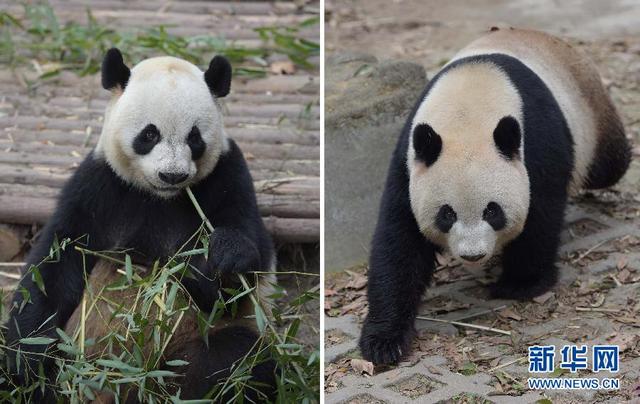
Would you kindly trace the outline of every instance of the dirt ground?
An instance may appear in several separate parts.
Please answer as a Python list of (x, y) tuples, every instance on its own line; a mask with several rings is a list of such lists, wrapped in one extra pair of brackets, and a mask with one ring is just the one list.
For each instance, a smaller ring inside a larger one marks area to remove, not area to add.
[[(333, 357), (325, 371), (325, 390), (329, 397), (348, 397), (340, 392), (357, 386), (374, 389), (371, 377), (398, 372), (404, 374), (431, 356), (446, 356), (444, 368), (460, 376), (489, 375), (490, 393), (452, 396), (444, 402), (461, 403), (491, 403), (495, 397), (508, 396), (525, 400), (526, 368), (522, 371), (526, 346), (542, 341), (579, 343), (605, 341), (619, 344), (624, 351), (621, 357), (627, 372), (622, 376), (623, 386), (619, 391), (593, 394), (562, 393), (544, 394), (544, 398), (556, 403), (640, 401), (640, 253), (640, 60), (640, 2), (627, 1), (481, 0), (472, 2), (451, 0), (394, 0), (330, 0), (326, 6), (325, 42), (327, 55), (337, 51), (358, 51), (372, 54), (380, 59), (404, 59), (423, 64), (430, 78), (462, 47), (494, 25), (540, 29), (563, 37), (586, 53), (595, 61), (626, 126), (627, 135), (634, 145), (634, 162), (622, 181), (611, 190), (585, 193), (572, 199), (559, 260), (565, 278), (552, 293), (530, 303), (501, 302), (488, 304), (489, 314), (473, 315), (475, 302), (486, 302), (487, 275), (470, 274), (454, 263), (444, 260), (435, 275), (433, 293), (427, 293), (421, 313), (431, 317), (454, 319), (511, 331), (511, 337), (445, 325), (441, 327), (420, 325), (419, 337), (414, 344), (414, 353), (397, 369), (374, 369), (359, 360), (358, 350), (351, 349)], [(366, 270), (364, 266), (326, 277), (325, 314), (332, 320), (352, 315), (357, 325), (366, 314)], [(438, 386), (426, 385), (413, 377), (389, 387), (412, 400), (419, 397), (427, 403)], [(326, 332), (325, 346), (329, 348), (352, 344), (357, 337), (335, 329)], [(343, 402), (385, 402), (373, 393), (385, 390), (381, 388), (348, 399)], [(429, 365), (427, 373), (432, 383), (443, 369)]]

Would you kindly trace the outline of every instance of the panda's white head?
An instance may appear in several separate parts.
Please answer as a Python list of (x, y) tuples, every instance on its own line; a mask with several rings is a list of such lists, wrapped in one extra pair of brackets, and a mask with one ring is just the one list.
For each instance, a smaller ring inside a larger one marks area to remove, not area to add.
[(196, 183), (211, 173), (221, 155), (229, 146), (223, 127), (222, 112), (216, 99), (228, 95), (231, 78), (231, 66), (227, 60), (219, 56), (213, 58), (206, 73), (187, 61), (172, 57), (158, 57), (144, 60), (130, 70), (124, 63), (121, 53), (116, 49), (111, 49), (105, 56), (102, 67), (102, 85), (113, 93), (107, 108), (103, 128), (95, 153), (105, 159), (119, 177), (131, 184), (152, 194), (165, 198), (173, 197), (187, 186)]
[(524, 165), (521, 98), (505, 74), (496, 67), (488, 64), (470, 64), (452, 68), (437, 80), (419, 107), (413, 121), (408, 156), (411, 207), (421, 231), (429, 240), (446, 249), (455, 257), (470, 266), (482, 265), (523, 230), (529, 207), (529, 179)]

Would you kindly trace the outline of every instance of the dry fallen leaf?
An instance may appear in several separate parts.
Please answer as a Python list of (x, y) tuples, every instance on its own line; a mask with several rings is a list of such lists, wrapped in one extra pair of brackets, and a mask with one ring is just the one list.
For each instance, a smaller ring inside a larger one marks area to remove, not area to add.
[(353, 313), (358, 311), (365, 307), (367, 303), (365, 296), (361, 296), (349, 304), (343, 306), (341, 310), (341, 314), (343, 315), (349, 313)]
[(631, 272), (627, 269), (625, 268), (619, 272), (617, 277), (620, 282), (624, 283), (628, 283), (630, 280)]
[(615, 316), (611, 318), (614, 319), (612, 320), (626, 324), (632, 325), (638, 327), (640, 327), (640, 319), (634, 317), (626, 316)]
[(602, 293), (598, 292), (595, 292), (589, 302), (590, 307), (595, 307), (593, 308), (601, 307), (604, 303), (606, 299), (606, 295)]
[(505, 318), (514, 319), (512, 320), (521, 321), (522, 317), (516, 312), (513, 309), (508, 307), (498, 312), (499, 315)]
[(434, 366), (428, 366), (427, 369), (428, 369), (430, 373), (438, 375), (442, 375), (442, 371), (436, 367)]
[(295, 65), (290, 61), (276, 61), (271, 64), (270, 69), (272, 73), (277, 74), (287, 75), (294, 74), (295, 72)]
[(616, 265), (618, 270), (621, 270), (626, 267), (627, 263), (628, 262), (626, 257), (622, 257), (617, 261), (617, 265)]
[(450, 254), (442, 254), (438, 252), (436, 252), (436, 261), (439, 267), (444, 267), (448, 266), (453, 263), (454, 259)]
[(616, 333), (609, 336), (606, 340), (612, 345), (619, 345), (619, 351), (623, 352), (632, 347), (634, 347), (638, 340), (640, 340), (640, 335), (633, 334), (629, 333)]
[(553, 292), (547, 292), (543, 294), (534, 298), (533, 297), (533, 301), (540, 304), (544, 304), (546, 302), (551, 298), (555, 296), (555, 293)]
[(490, 361), (489, 366), (491, 368), (493, 368), (499, 365), (502, 359), (502, 357), (500, 356), (495, 358)]
[(347, 283), (346, 288), (349, 289), (354, 289), (358, 290), (364, 288), (367, 284), (367, 277), (361, 274), (354, 274), (354, 277)]
[[(640, 271), (633, 268), (628, 267), (624, 269), (619, 273), (619, 278), (622, 282), (627, 284), (631, 283), (635, 283), (639, 281), (640, 281)], [(622, 278), (624, 279), (620, 279), (620, 276), (624, 277)], [(626, 271), (624, 274), (622, 272)]]
[(367, 361), (363, 359), (352, 359), (350, 365), (351, 363), (351, 367), (360, 375), (363, 374), (367, 374), (371, 376), (373, 376), (374, 370), (374, 366), (372, 362)]
[(421, 353), (419, 351), (413, 350), (410, 355), (398, 364), (399, 367), (411, 367), (415, 365), (419, 362), (422, 357)]

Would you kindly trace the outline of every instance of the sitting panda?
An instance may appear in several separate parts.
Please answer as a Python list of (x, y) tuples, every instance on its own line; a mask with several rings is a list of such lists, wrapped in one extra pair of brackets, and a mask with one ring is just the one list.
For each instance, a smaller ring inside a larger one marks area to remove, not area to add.
[[(250, 173), (239, 147), (225, 133), (218, 99), (229, 94), (232, 70), (229, 62), (219, 55), (212, 59), (206, 72), (186, 61), (171, 56), (145, 59), (130, 70), (124, 63), (121, 53), (115, 48), (108, 51), (102, 63), (102, 86), (113, 94), (106, 109), (103, 129), (96, 147), (85, 159), (63, 189), (54, 214), (42, 231), (27, 260), (26, 268), (41, 263), (56, 240), (81, 239), (91, 251), (112, 251), (126, 248), (136, 254), (134, 263), (150, 266), (155, 260), (173, 256), (200, 228), (202, 220), (184, 189), (189, 186), (215, 230), (210, 237), (208, 259), (202, 255), (191, 257), (190, 264), (195, 270), (181, 279), (183, 286), (200, 309), (209, 313), (223, 288), (238, 287), (238, 273), (274, 269), (276, 264), (273, 244), (260, 216)], [(7, 345), (20, 355), (9, 354), (9, 369), (18, 383), (30, 383), (37, 374), (42, 355), (56, 344), (38, 345), (21, 343), (20, 338), (44, 336), (57, 339), (56, 328), (72, 330), (79, 321), (78, 309), (88, 278), (93, 290), (98, 291), (118, 279), (117, 265), (90, 255), (83, 255), (69, 245), (57, 259), (44, 262), (39, 268), (43, 291), (32, 275), (25, 274), (19, 286), (28, 291), (28, 303), (23, 293), (15, 293), (8, 323)], [(212, 328), (206, 344), (192, 321), (187, 319), (174, 336), (166, 352), (167, 360), (180, 359), (190, 363), (182, 369), (185, 376), (177, 380), (184, 399), (201, 398), (228, 375), (233, 364), (252, 350), (260, 335), (245, 321), (228, 319)], [(275, 372), (273, 361), (266, 361), (252, 368), (253, 380), (263, 386), (261, 393), (247, 388), (245, 394), (254, 401), (274, 394)], [(104, 322), (105, 315), (86, 319), (87, 338), (103, 336), (109, 325)], [(127, 304), (127, 296), (110, 293), (110, 299)], [(44, 360), (44, 370), (51, 378), (53, 361)], [(42, 401), (50, 401), (52, 392), (48, 391)]]
[(581, 188), (596, 189), (614, 185), (627, 170), (631, 155), (620, 118), (593, 65), (568, 44), (555, 37), (535, 31), (512, 29), (493, 29), (490, 33), (467, 46), (431, 80), (408, 119), (392, 157), (371, 249), (368, 283), (369, 310), (359, 343), (364, 358), (378, 364), (394, 364), (409, 350), (418, 306), (434, 269), (436, 251), (446, 250), (467, 265), (476, 266), (484, 264), (495, 254), (502, 252), (502, 275), (490, 289), (494, 298), (529, 299), (548, 291), (557, 281), (556, 257), (568, 193)]

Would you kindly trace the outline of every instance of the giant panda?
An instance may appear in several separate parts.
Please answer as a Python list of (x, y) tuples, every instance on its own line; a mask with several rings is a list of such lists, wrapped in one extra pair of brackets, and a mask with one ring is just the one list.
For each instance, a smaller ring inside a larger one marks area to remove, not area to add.
[(481, 266), (496, 254), (502, 253), (502, 274), (491, 290), (493, 298), (528, 299), (548, 291), (558, 278), (555, 262), (568, 194), (581, 188), (593, 189), (611, 186), (619, 180), (628, 168), (631, 153), (620, 118), (592, 63), (570, 45), (548, 34), (522, 29), (494, 29), (463, 49), (430, 81), (407, 120), (392, 157), (371, 247), (368, 286), (369, 311), (364, 323), (359, 344), (364, 358), (378, 364), (394, 364), (408, 352), (414, 331), (413, 325), (420, 300), (434, 269), (436, 252), (445, 250), (468, 266)]
[[(195, 247), (190, 239), (201, 226), (202, 220), (186, 193), (188, 186), (215, 229), (208, 242), (208, 257), (202, 254), (190, 258), (191, 272), (180, 281), (200, 310), (210, 312), (222, 289), (238, 287), (238, 273), (274, 270), (276, 264), (273, 244), (259, 213), (251, 175), (238, 145), (225, 134), (219, 99), (229, 94), (232, 70), (225, 57), (214, 56), (205, 72), (189, 62), (173, 57), (157, 57), (144, 60), (131, 69), (125, 65), (121, 52), (114, 48), (107, 52), (102, 65), (102, 84), (111, 94), (97, 146), (83, 161), (62, 190), (56, 209), (30, 252), (19, 288), (29, 292), (15, 294), (7, 326), (8, 366), (15, 383), (32, 383), (41, 363), (46, 374), (53, 378), (53, 361), (42, 357), (56, 344), (26, 344), (19, 341), (26, 336), (57, 338), (56, 327), (71, 333), (79, 321), (79, 304), (89, 281), (92, 291), (99, 291), (118, 280), (117, 264), (82, 253), (70, 246), (61, 251), (58, 258), (44, 261), (39, 267), (41, 282), (28, 272), (30, 265), (39, 265), (57, 239), (83, 240), (84, 248), (94, 251), (128, 250), (135, 264), (149, 268), (156, 259), (165, 260), (185, 245)], [(252, 350), (259, 338), (253, 322), (239, 318), (253, 307), (244, 302), (236, 320), (226, 317), (210, 331), (206, 342), (197, 332), (193, 317), (187, 318), (176, 332), (165, 352), (166, 360), (185, 360), (188, 364), (180, 369), (184, 376), (175, 381), (183, 399), (201, 398), (226, 377), (234, 363)], [(245, 390), (246, 397), (255, 401), (273, 397), (275, 382), (274, 361), (266, 360), (253, 368), (252, 377), (259, 387)], [(99, 306), (85, 324), (86, 337), (100, 339), (114, 323), (109, 321), (108, 306)], [(110, 292), (109, 299), (127, 304), (131, 296)], [(43, 401), (51, 400), (53, 392), (45, 390)], [(136, 402), (135, 394), (130, 394), (126, 402)]]

